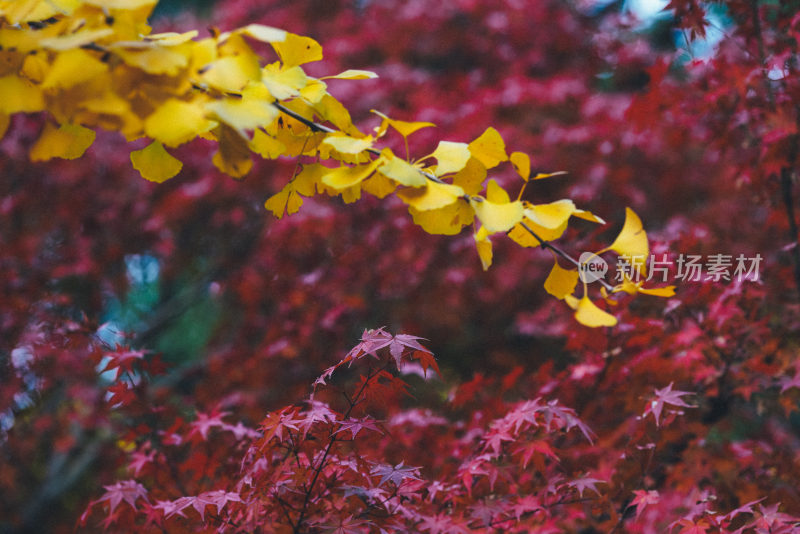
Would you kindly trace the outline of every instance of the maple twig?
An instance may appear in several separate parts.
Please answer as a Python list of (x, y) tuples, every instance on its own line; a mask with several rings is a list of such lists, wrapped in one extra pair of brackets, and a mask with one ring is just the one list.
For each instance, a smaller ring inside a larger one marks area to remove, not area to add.
[[(335, 433), (331, 433), (327, 446), (318, 465), (314, 470), (314, 474), (308, 488), (305, 493), (304, 501), (297, 521), (293, 527), (293, 533), (299, 534), (306, 512), (307, 512), (313, 490), (316, 483), (326, 462), (328, 456), (334, 444), (338, 440)], [(372, 378), (380, 373), (380, 370), (374, 374), (370, 371), (367, 377), (354, 397), (355, 402), (351, 402), (349, 407), (342, 416), (342, 420), (347, 420), (367, 385)], [(387, 362), (381, 370), (385, 370), (388, 366)]]

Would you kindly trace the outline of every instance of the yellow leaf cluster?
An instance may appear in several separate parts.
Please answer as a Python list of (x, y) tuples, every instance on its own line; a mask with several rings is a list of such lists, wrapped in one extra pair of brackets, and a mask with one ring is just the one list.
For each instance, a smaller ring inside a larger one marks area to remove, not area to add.
[[(377, 77), (372, 71), (352, 70), (318, 78), (308, 75), (303, 66), (323, 58), (322, 48), (314, 39), (255, 23), (226, 33), (212, 28), (208, 37), (200, 37), (198, 32), (152, 34), (147, 19), (157, 0), (0, 0), (0, 136), (6, 131), (12, 114), (45, 112), (48, 120), (29, 154), (31, 161), (80, 157), (92, 145), (98, 128), (121, 132), (129, 142), (142, 139), (130, 153), (131, 165), (147, 180), (159, 183), (178, 175), (184, 165), (168, 151), (200, 137), (217, 143), (212, 159), (216, 169), (237, 179), (251, 172), (253, 153), (265, 159), (296, 157), (298, 173), (264, 204), (276, 217), (297, 212), (306, 198), (320, 193), (340, 197), (345, 203), (360, 199), (362, 192), (382, 198), (393, 193), (406, 205), (415, 223), (431, 234), (455, 235), (471, 224), (478, 256), (485, 270), (493, 263), (492, 238), (504, 233), (522, 247), (555, 248), (549, 243), (563, 236), (572, 217), (603, 224), (602, 219), (579, 208), (569, 199), (537, 204), (522, 199), (524, 190), (534, 181), (564, 173), (533, 173), (529, 155), (519, 152), (508, 153), (502, 135), (491, 126), (471, 142), (441, 140), (431, 155), (412, 160), (407, 139), (421, 129), (436, 126), (430, 122), (397, 120), (375, 110), (381, 121), (370, 136), (356, 128), (346, 107), (328, 92), (327, 80), (367, 80)], [(617, 319), (591, 302), (585, 284), (582, 298), (574, 297), (579, 271), (562, 268), (556, 261), (545, 283), (545, 290), (574, 309), (576, 320), (588, 326), (613, 326)], [(649, 248), (641, 220), (628, 208), (623, 228), (611, 245), (596, 254), (612, 251), (633, 261), (636, 273), (643, 273)], [(621, 285), (604, 287), (603, 296), (609, 299), (616, 293), (672, 296), (673, 288), (647, 288), (626, 278)], [(515, 199), (489, 172), (508, 161), (521, 180)], [(391, 128), (402, 136), (405, 146), (405, 158), (376, 145)], [(271, 46), (279, 60), (268, 63), (254, 51), (253, 43)]]

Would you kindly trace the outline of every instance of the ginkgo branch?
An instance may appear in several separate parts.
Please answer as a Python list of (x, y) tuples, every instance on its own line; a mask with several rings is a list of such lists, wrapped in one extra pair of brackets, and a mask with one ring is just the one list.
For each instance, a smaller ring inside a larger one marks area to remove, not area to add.
[(335, 133), (337, 132), (337, 130), (308, 119), (288, 108), (276, 100), (272, 104), (276, 109), (302, 123), (314, 132)]
[[(337, 130), (306, 118), (290, 109), (285, 106), (276, 100), (271, 104), (277, 109), (305, 125), (311, 130), (316, 132), (335, 133)], [(580, 268), (581, 263), (558, 247), (538, 236), (525, 222), (520, 222), (521, 226), (538, 241), (543, 249), (549, 249), (575, 266)], [(420, 170), (418, 171), (428, 180), (438, 183), (444, 183), (441, 179), (430, 173)], [(614, 287), (601, 279), (599, 281), (603, 287), (610, 291)], [(380, 155), (380, 151), (374, 148), (369, 148), (365, 150), (374, 155)], [(471, 197), (465, 194), (462, 198), (468, 202)], [(479, 196), (475, 200), (482, 200)]]
[[(538, 236), (534, 230), (523, 221), (520, 223), (523, 229), (538, 241), (543, 249), (549, 249), (559, 256), (568, 261), (580, 269), (581, 263), (564, 251), (550, 242), (545, 240)], [(602, 279), (598, 279), (602, 286), (608, 290), (612, 290), (613, 287)]]
[[(314, 132), (336, 133), (339, 131), (319, 123), (315, 121), (308, 119), (288, 108), (276, 100), (272, 104), (275, 108), (305, 125)], [(420, 169), (417, 169), (419, 173), (429, 180), (440, 184), (445, 183), (441, 179), (430, 173)], [(366, 152), (376, 156), (380, 156), (381, 152), (374, 148), (367, 148)]]

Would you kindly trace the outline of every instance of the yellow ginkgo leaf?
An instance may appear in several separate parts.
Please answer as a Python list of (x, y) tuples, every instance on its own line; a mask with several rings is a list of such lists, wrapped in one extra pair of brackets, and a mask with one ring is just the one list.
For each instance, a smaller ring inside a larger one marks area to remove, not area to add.
[(264, 25), (254, 23), (243, 27), (237, 31), (241, 33), (262, 42), (272, 43), (285, 41), (288, 33), (284, 30)]
[(135, 10), (144, 7), (151, 7), (155, 5), (158, 0), (84, 0), (84, 3), (107, 9), (130, 10)]
[(292, 33), (288, 33), (282, 42), (273, 42), (271, 43), (276, 52), (279, 56), (284, 66), (291, 67), (310, 62), (321, 60), (323, 56), (322, 51), (322, 47), (313, 38), (297, 35)]
[(115, 54), (121, 58), (126, 64), (140, 69), (145, 72), (152, 74), (162, 74), (170, 76), (174, 76), (182, 69), (189, 65), (189, 54), (190, 46), (185, 48), (177, 47), (166, 47), (148, 48), (141, 50), (131, 50), (124, 48), (116, 47), (112, 48)]
[(377, 159), (368, 164), (348, 166), (343, 166), (332, 170), (322, 177), (322, 183), (332, 188), (337, 191), (343, 191), (358, 184), (372, 174), (381, 162), (381, 160)]
[(526, 247), (537, 247), (541, 245), (541, 241), (551, 242), (561, 237), (567, 228), (568, 222), (566, 221), (560, 226), (553, 229), (549, 229), (538, 225), (528, 218), (524, 218), (522, 222), (510, 230), (507, 235), (514, 241), (521, 246)]
[(180, 45), (194, 39), (199, 33), (196, 29), (182, 33), (172, 32), (166, 32), (151, 34), (146, 36), (143, 42), (159, 46), (165, 46), (170, 47)]
[(283, 217), (284, 213), (294, 214), (299, 210), (303, 203), (303, 199), (297, 192), (291, 182), (278, 193), (270, 197), (265, 203), (265, 208), (273, 213), (273, 215), (279, 219)]
[(44, 109), (45, 103), (42, 92), (39, 87), (22, 78), (12, 74), (6, 76), (0, 77), (0, 113), (8, 115), (20, 112), (36, 112)]
[(466, 165), (452, 177), (452, 183), (461, 187), (467, 195), (476, 195), (482, 190), (484, 181), (487, 175), (486, 167), (476, 158), (472, 157), (468, 161)]
[(520, 152), (513, 152), (509, 158), (514, 168), (523, 180), (527, 182), (530, 176), (530, 159), (527, 154)]
[(39, 138), (31, 148), (29, 156), (32, 161), (44, 161), (55, 157), (65, 159), (76, 159), (82, 156), (88, 147), (93, 143), (96, 134), (93, 130), (76, 124), (63, 124), (57, 128), (51, 123), (47, 122)]
[(343, 79), (350, 80), (373, 79), (379, 76), (375, 73), (371, 71), (353, 69), (349, 69), (345, 71), (336, 75), (330, 76), (325, 76), (321, 78), (322, 80), (329, 79)]
[(479, 257), (481, 261), (483, 270), (486, 271), (491, 266), (493, 257), (492, 244), (489, 238), (489, 234), (485, 227), (482, 227), (473, 235)]
[(487, 169), (492, 168), (499, 164), (500, 162), (509, 160), (505, 150), (505, 144), (498, 131), (490, 126), (476, 139), (468, 145), (468, 149), (473, 156), (483, 163)]
[(596, 306), (585, 294), (580, 300), (570, 295), (566, 295), (565, 300), (570, 307), (576, 310), (574, 316), (577, 321), (582, 324), (589, 327), (614, 326), (617, 324), (617, 319), (612, 315)]
[(340, 102), (330, 95), (326, 93), (320, 101), (314, 104), (313, 108), (316, 113), (325, 120), (329, 121), (339, 130), (354, 137), (365, 137), (353, 124), (349, 112)]
[(251, 169), (253, 164), (250, 154), (249, 143), (238, 132), (225, 124), (221, 124), (215, 131), (219, 148), (212, 158), (212, 163), (222, 172), (234, 178), (240, 178), (248, 174)]
[(37, 0), (8, 0), (2, 3), (2, 10), (4, 18), (13, 24), (35, 20), (43, 20), (48, 17), (56, 14), (53, 9), (44, 2)]
[(635, 282), (631, 281), (627, 275), (623, 274), (623, 281), (612, 289), (610, 293), (624, 292), (633, 295), (640, 293), (653, 296), (666, 297), (671, 297), (675, 295), (675, 286), (668, 286), (657, 288), (643, 288), (644, 281)]
[(327, 84), (317, 79), (311, 78), (307, 78), (306, 85), (299, 90), (300, 96), (311, 104), (316, 104), (320, 102), (323, 97), (327, 94)]
[(201, 74), (202, 80), (209, 85), (224, 92), (236, 93), (242, 90), (249, 82), (261, 80), (261, 69), (256, 55), (251, 53), (222, 57), (213, 61), (205, 67)]
[(368, 136), (364, 138), (356, 138), (341, 134), (336, 133), (327, 136), (322, 144), (326, 144), (332, 147), (338, 152), (344, 154), (359, 154), (372, 147), (373, 143), (372, 137)]
[(259, 99), (243, 97), (244, 98), (226, 98), (206, 104), (205, 109), (216, 119), (227, 124), (244, 136), (246, 131), (251, 131), (261, 127), (266, 127), (278, 117), (279, 111), (268, 102)]
[(315, 192), (321, 185), (322, 177), (330, 171), (329, 168), (317, 163), (304, 165), (300, 173), (298, 173), (292, 181), (296, 190), (301, 194), (307, 197), (313, 196)]
[(23, 61), (20, 73), (28, 80), (35, 83), (41, 83), (44, 79), (50, 66), (50, 64), (46, 57), (46, 54), (28, 54)]
[(177, 175), (183, 166), (182, 162), (168, 153), (160, 142), (154, 141), (149, 145), (142, 149), (131, 152), (130, 157), (133, 166), (146, 180), (161, 183)]
[(554, 229), (559, 227), (566, 222), (575, 211), (577, 209), (571, 199), (563, 199), (552, 203), (537, 205), (525, 204), (525, 216), (530, 219), (538, 225), (545, 228)]
[(538, 173), (530, 179), (535, 180), (539, 180), (551, 177), (565, 175), (568, 173), (565, 171), (556, 171), (558, 172), (548, 173)]
[(464, 196), (464, 190), (457, 186), (438, 182), (428, 181), (425, 187), (414, 188), (410, 188), (399, 191), (397, 194), (406, 204), (413, 207), (419, 211), (434, 210), (447, 206), (454, 203), (460, 198)]
[(385, 161), (378, 171), (383, 175), (403, 185), (414, 187), (426, 186), (427, 180), (420, 170), (404, 160), (395, 156), (388, 148), (383, 150), (382, 155)]
[(262, 74), (261, 78), (263, 83), (275, 99), (282, 100), (298, 96), (308, 82), (308, 78), (302, 68), (298, 66), (287, 68), (282, 68), (277, 62), (266, 66), (262, 70)]
[(414, 223), (422, 227), (427, 233), (437, 235), (455, 235), (461, 232), (462, 228), (473, 223), (474, 217), (474, 212), (470, 205), (462, 199), (458, 199), (457, 201), (442, 208), (432, 210), (420, 211), (411, 206), (409, 208), (409, 212), (412, 216)]
[(42, 48), (60, 51), (76, 48), (89, 44), (113, 34), (114, 30), (110, 28), (100, 28), (102, 29), (82, 30), (74, 33), (47, 38), (40, 40), (39, 44)]
[(70, 15), (84, 2), (81, 0), (48, 0), (48, 3), (55, 9), (64, 14)]
[(204, 71), (205, 68), (219, 58), (219, 51), (217, 47), (218, 41), (213, 38), (206, 38), (196, 41), (192, 41), (189, 43), (191, 47), (190, 68), (193, 73), (197, 72), (198, 74)]
[(574, 291), (579, 278), (579, 272), (576, 270), (570, 270), (562, 268), (556, 260), (544, 284), (544, 289), (550, 294), (559, 299), (564, 299), (567, 295), (571, 295)]
[(144, 128), (146, 135), (170, 147), (176, 147), (192, 139), (201, 133), (209, 130), (214, 127), (214, 122), (207, 119), (203, 105), (199, 101), (190, 102), (174, 99), (169, 99), (158, 107), (144, 122)]
[(636, 290), (640, 293), (652, 296), (665, 297), (667, 298), (675, 295), (675, 286), (667, 286), (659, 288), (645, 288), (641, 287)]
[(382, 174), (378, 173), (374, 173), (371, 177), (361, 182), (361, 186), (362, 190), (378, 198), (382, 199), (395, 191), (397, 184)]
[(400, 133), (403, 137), (407, 137), (419, 130), (428, 127), (435, 127), (435, 124), (428, 122), (411, 122), (392, 119), (379, 111), (373, 109), (371, 111), (379, 116), (383, 119), (381, 126), (377, 128), (377, 135), (379, 136), (383, 135), (389, 126), (390, 126)]
[(626, 217), (621, 231), (613, 243), (602, 251), (614, 250), (640, 273), (644, 270), (649, 250), (647, 236), (640, 219), (632, 209), (626, 207)]
[(576, 209), (572, 214), (573, 216), (589, 221), (601, 224), (605, 224), (604, 220), (596, 215), (588, 211), (580, 209)]
[(523, 205), (521, 201), (510, 202), (508, 194), (493, 179), (488, 182), (487, 189), (487, 198), (471, 197), (470, 202), (483, 227), (490, 233), (509, 231), (523, 219)]
[(467, 144), (459, 142), (440, 141), (432, 155), (437, 161), (436, 175), (440, 176), (448, 173), (457, 172), (464, 168), (471, 156), (471, 154)]
[(286, 147), (282, 142), (267, 134), (260, 129), (255, 131), (254, 135), (250, 143), (251, 149), (265, 159), (275, 159), (284, 154)]
[(361, 182), (352, 187), (342, 190), (340, 193), (341, 198), (344, 203), (347, 204), (353, 203), (361, 199)]
[(130, 103), (125, 99), (119, 96), (116, 92), (110, 90), (93, 98), (88, 99), (81, 102), (81, 108), (95, 113), (119, 116), (127, 114), (130, 110)]
[(57, 55), (41, 85), (43, 89), (57, 88), (62, 89), (68, 89), (82, 83), (95, 79), (108, 70), (108, 65), (83, 49), (70, 49)]

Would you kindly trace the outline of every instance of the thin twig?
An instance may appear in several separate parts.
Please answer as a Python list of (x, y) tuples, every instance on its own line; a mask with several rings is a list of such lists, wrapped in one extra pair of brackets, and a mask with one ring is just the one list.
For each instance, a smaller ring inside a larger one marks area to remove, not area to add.
[[(580, 269), (581, 263), (558, 247), (538, 236), (535, 231), (528, 226), (525, 222), (520, 222), (522, 228), (528, 232), (532, 236), (539, 241), (540, 245), (543, 249), (548, 249)], [(603, 279), (598, 279), (599, 282), (609, 291), (614, 288)]]

